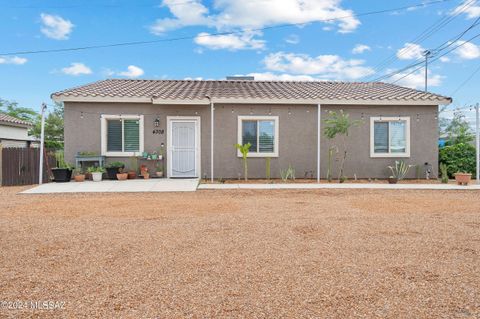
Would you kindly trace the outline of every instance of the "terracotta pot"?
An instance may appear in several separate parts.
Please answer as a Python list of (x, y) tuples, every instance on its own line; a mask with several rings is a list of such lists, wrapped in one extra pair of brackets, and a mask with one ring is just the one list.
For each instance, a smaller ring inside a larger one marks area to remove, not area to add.
[(468, 173), (454, 173), (455, 179), (458, 185), (468, 185), (471, 180), (471, 178), (472, 174)]
[(75, 175), (74, 178), (75, 182), (84, 182), (85, 180), (85, 175), (83, 174), (77, 174), (79, 175)]
[(87, 172), (86, 174), (85, 172), (85, 179), (88, 180), (92, 180), (92, 176), (91, 173)]
[(391, 184), (397, 184), (398, 180), (397, 178), (393, 177), (389, 177), (388, 179), (388, 183)]
[(137, 175), (135, 171), (129, 171), (128, 174), (128, 179), (136, 179), (137, 177)]
[(119, 173), (117, 174), (116, 175), (117, 179), (120, 180), (127, 180), (128, 176), (128, 173)]
[(145, 172), (143, 173), (142, 174), (143, 178), (145, 179), (149, 179), (149, 173)]
[(162, 176), (163, 178), (163, 171), (159, 172), (156, 172), (157, 177), (161, 178)]

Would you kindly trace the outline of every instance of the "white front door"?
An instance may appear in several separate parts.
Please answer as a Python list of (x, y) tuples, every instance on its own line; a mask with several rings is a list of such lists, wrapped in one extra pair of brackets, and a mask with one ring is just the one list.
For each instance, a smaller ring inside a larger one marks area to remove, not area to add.
[(167, 147), (169, 155), (167, 159), (167, 162), (169, 177), (178, 177), (191, 178), (200, 176), (199, 168), (200, 166), (200, 142), (199, 118), (181, 117), (168, 117), (168, 143)]

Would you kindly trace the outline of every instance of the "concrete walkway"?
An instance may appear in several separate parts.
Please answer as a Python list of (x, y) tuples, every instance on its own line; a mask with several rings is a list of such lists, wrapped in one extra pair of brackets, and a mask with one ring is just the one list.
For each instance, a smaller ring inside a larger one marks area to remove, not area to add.
[(319, 184), (309, 183), (304, 184), (300, 183), (294, 183), (290, 184), (201, 184), (197, 187), (200, 190), (237, 189), (267, 189), (271, 190), (280, 189), (374, 189), (407, 190), (480, 190), (480, 185), (474, 184), (467, 186), (461, 186), (454, 184), (383, 184), (377, 183), (351, 184), (347, 183), (343, 184), (334, 183), (330, 184), (324, 183)]
[(39, 194), (62, 193), (86, 193), (109, 192), (191, 192), (196, 191), (198, 184), (198, 179), (150, 179), (146, 180), (140, 179), (135, 180), (118, 181), (114, 180), (107, 180), (99, 182), (88, 181), (82, 182), (56, 183), (48, 183), (37, 186), (22, 192), (22, 194)]

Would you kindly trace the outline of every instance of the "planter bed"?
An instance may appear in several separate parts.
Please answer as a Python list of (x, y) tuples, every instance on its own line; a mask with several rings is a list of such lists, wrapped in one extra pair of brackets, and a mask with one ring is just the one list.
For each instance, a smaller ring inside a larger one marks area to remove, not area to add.
[[(317, 183), (317, 179), (301, 179), (289, 180), (284, 182), (280, 179), (250, 179), (246, 181), (243, 179), (225, 179), (223, 184), (293, 184), (304, 184)], [(388, 179), (373, 179), (369, 181), (368, 179), (361, 179), (355, 180), (346, 180), (343, 184), (388, 184)], [(405, 179), (398, 182), (398, 184), (441, 184), (441, 180), (433, 179), (428, 180), (424, 179)], [(337, 184), (340, 182), (337, 180), (333, 180), (330, 182), (324, 179), (320, 179), (320, 183), (333, 184)], [(202, 179), (200, 183), (207, 184), (212, 184), (211, 179)], [(222, 184), (218, 179), (215, 179), (213, 184)], [(455, 184), (455, 180), (449, 180), (449, 184)]]

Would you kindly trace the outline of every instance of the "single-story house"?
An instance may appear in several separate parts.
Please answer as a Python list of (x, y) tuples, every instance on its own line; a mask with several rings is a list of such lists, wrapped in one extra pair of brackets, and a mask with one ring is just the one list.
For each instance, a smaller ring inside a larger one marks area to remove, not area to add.
[(331, 111), (348, 113), (352, 120), (362, 120), (360, 125), (352, 128), (346, 142), (348, 152), (344, 175), (350, 178), (386, 178), (389, 174), (387, 167), (397, 159), (437, 172), (438, 152), (438, 106), (452, 103), (452, 98), (386, 83), (307, 82), (287, 81), (224, 80), (144, 80), (108, 79), (51, 94), (53, 101), (64, 103), (65, 137), (65, 158), (72, 163), (78, 151), (96, 152), (105, 156), (107, 161), (124, 161), (128, 167), (129, 157), (146, 152), (164, 152), (166, 163), (166, 177), (237, 178), (243, 174), (241, 155), (233, 145), (250, 142), (252, 146), (248, 155), (249, 178), (264, 178), (266, 174), (266, 158), (271, 158), (271, 176), (279, 178), (280, 170), (292, 165), (298, 177), (325, 178), (328, 168), (329, 148), (338, 144), (339, 152), (334, 154), (334, 174), (336, 174), (341, 156), (342, 140), (330, 140), (324, 135), (325, 120)]
[(10, 147), (28, 147), (37, 145), (38, 143), (37, 139), (33, 137), (28, 135), (28, 131), (33, 127), (32, 123), (25, 121), (19, 119), (6, 114), (0, 113), (0, 143), (1, 147), (5, 148)]

